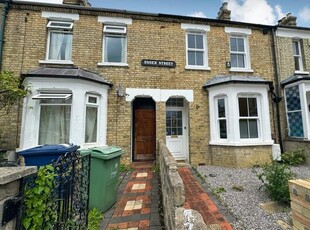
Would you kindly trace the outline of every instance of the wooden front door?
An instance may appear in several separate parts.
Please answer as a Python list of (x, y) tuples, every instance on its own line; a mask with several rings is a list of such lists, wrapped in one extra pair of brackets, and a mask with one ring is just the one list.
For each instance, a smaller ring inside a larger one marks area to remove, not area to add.
[(151, 160), (155, 160), (156, 147), (155, 142), (156, 142), (155, 129), (155, 110), (153, 109), (143, 109), (137, 108), (136, 110), (135, 108), (134, 127), (134, 160), (142, 160), (146, 161)]

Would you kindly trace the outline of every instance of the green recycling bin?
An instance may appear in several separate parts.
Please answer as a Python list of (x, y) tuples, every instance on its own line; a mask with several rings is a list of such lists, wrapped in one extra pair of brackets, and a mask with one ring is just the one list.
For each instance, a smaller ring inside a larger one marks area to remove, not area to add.
[(85, 150), (80, 150), (80, 155), (91, 154), (90, 184), (89, 205), (89, 209), (96, 208), (101, 211), (104, 212), (110, 208), (116, 202), (117, 198), (117, 192), (119, 173), (120, 157), (123, 153), (122, 149), (116, 146), (107, 146), (103, 147), (98, 147), (92, 148)]

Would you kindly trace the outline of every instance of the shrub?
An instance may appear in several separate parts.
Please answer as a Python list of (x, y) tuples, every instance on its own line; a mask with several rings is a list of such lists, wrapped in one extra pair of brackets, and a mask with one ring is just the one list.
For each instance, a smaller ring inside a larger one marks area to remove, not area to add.
[(88, 213), (88, 230), (99, 230), (100, 221), (102, 220), (103, 216), (103, 215), (98, 209), (94, 208)]
[(263, 183), (264, 184), (260, 187), (264, 187), (267, 191), (272, 199), (279, 202), (284, 203), (289, 203), (290, 201), (290, 196), (289, 191), (288, 180), (294, 179), (295, 175), (294, 174), (286, 164), (284, 164), (278, 163), (274, 161), (270, 164), (266, 164), (262, 166), (262, 172), (260, 173), (255, 172), (258, 177)]
[(289, 165), (297, 165), (305, 162), (306, 158), (305, 159), (304, 151), (303, 149), (299, 149), (299, 150), (288, 152), (283, 153), (281, 157), (282, 158), (282, 162)]

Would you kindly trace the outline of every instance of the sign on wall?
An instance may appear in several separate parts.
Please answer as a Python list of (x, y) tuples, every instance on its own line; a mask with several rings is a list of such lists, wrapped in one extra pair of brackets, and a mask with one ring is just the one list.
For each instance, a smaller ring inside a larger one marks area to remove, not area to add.
[(176, 63), (174, 61), (158, 60), (147, 59), (143, 59), (141, 62), (142, 67), (143, 66), (147, 66), (160, 67), (175, 68), (176, 67)]

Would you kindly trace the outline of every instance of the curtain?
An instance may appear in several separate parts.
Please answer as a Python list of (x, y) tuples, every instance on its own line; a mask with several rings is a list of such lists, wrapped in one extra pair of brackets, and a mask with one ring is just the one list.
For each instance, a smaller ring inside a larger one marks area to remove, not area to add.
[(93, 107), (87, 106), (86, 109), (86, 117), (85, 136), (85, 143), (90, 143), (97, 142), (97, 112), (98, 108), (97, 107)]
[(49, 55), (49, 59), (54, 60), (71, 60), (72, 46), (72, 34), (70, 33), (63, 33), (51, 32), (50, 35), (50, 40)]
[(40, 123), (39, 134), (39, 144), (54, 144), (69, 143), (70, 125), (71, 109), (71, 105), (41, 105)]

